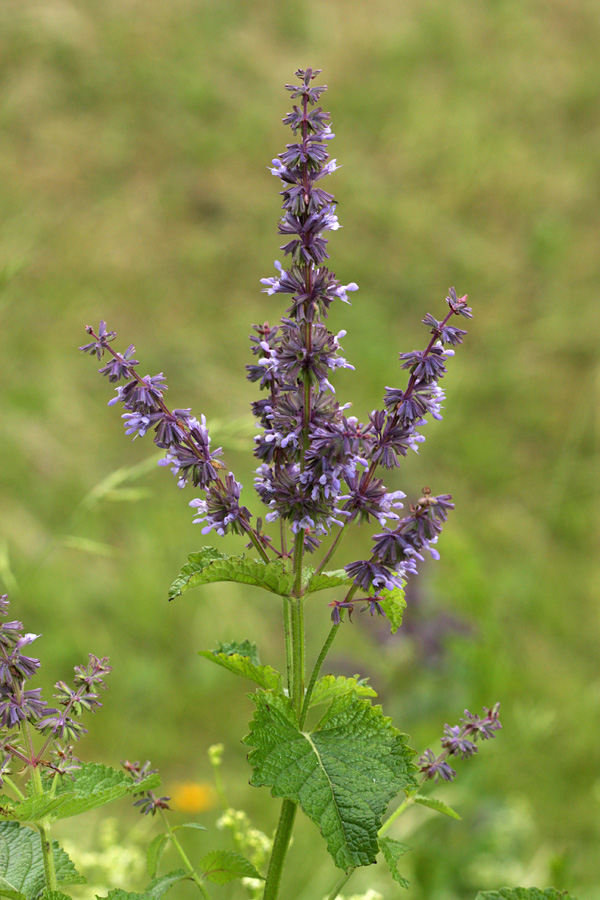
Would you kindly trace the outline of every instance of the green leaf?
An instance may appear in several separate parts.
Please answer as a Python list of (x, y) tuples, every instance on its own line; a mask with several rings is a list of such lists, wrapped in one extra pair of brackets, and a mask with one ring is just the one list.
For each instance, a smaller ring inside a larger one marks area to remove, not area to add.
[(72, 900), (68, 896), (58, 891), (49, 891), (45, 890), (39, 899), (40, 900)]
[(234, 653), (230, 654), (216, 651), (200, 651), (199, 655), (211, 661), (238, 675), (247, 678), (263, 688), (272, 689), (278, 693), (281, 689), (282, 676), (273, 667), (266, 665), (257, 665), (253, 663), (249, 656)]
[(33, 822), (51, 814), (64, 803), (64, 799), (48, 795), (42, 796), (32, 796), (20, 802), (3, 797), (0, 807), (0, 820), (8, 820), (26, 822)]
[(132, 892), (128, 892), (122, 889), (112, 889), (104, 899), (96, 895), (96, 900), (149, 900), (149, 896), (145, 893)]
[(183, 823), (172, 827), (171, 830), (174, 832), (183, 829), (190, 829), (207, 831), (206, 827), (198, 823), (194, 822), (190, 822), (188, 823)]
[(147, 853), (147, 865), (148, 873), (151, 878), (155, 878), (159, 864), (167, 844), (169, 837), (167, 833), (161, 833), (156, 836), (149, 845)]
[(407, 746), (407, 736), (400, 733), (377, 707), (351, 693), (336, 697), (312, 733), (300, 732), (290, 701), (283, 696), (264, 691), (253, 696), (257, 706), (250, 733), (243, 741), (254, 748), (247, 757), (254, 769), (250, 784), (270, 786), (273, 796), (299, 802), (305, 813), (319, 826), (335, 864), (343, 869), (374, 863), (379, 850), (377, 835), (382, 816), (391, 798), (404, 787), (416, 788), (412, 758), (415, 752)]
[(228, 581), (258, 586), (281, 596), (289, 596), (293, 586), (293, 576), (287, 573), (281, 562), (266, 562), (241, 556), (228, 556), (211, 547), (206, 547), (201, 550), (188, 556), (188, 561), (169, 589), (169, 599), (179, 596), (190, 588), (207, 583)]
[(96, 900), (160, 900), (167, 891), (174, 885), (191, 877), (182, 869), (178, 869), (158, 878), (156, 878), (147, 886), (143, 892), (130, 892), (120, 889), (114, 889), (110, 891), (106, 898), (101, 898), (97, 895)]
[(182, 881), (190, 878), (189, 874), (184, 869), (177, 869), (163, 876), (154, 879), (144, 890), (143, 897), (149, 900), (160, 900), (167, 891), (174, 885)]
[[(140, 783), (135, 783), (129, 775), (101, 764), (87, 763), (75, 772), (74, 780), (64, 778), (57, 786), (55, 799), (62, 801), (60, 805), (54, 808), (50, 814), (52, 820), (67, 818), (99, 807), (125, 796), (142, 793), (160, 786), (160, 779), (158, 774), (151, 775)], [(21, 804), (15, 806), (18, 813)]]
[(338, 587), (344, 585), (350, 585), (353, 583), (351, 578), (347, 574), (344, 569), (316, 574), (311, 574), (307, 581), (305, 588), (305, 594), (313, 593), (325, 589)]
[(390, 629), (392, 634), (396, 633), (402, 623), (403, 613), (406, 607), (406, 603), (404, 590), (400, 588), (395, 588), (392, 590), (383, 589), (378, 594), (381, 600), (381, 607), (390, 623)]
[(310, 703), (310, 707), (323, 703), (328, 702), (336, 697), (346, 695), (352, 693), (360, 697), (376, 697), (377, 693), (372, 687), (367, 684), (367, 679), (362, 678), (358, 675), (351, 677), (325, 675), (316, 681)]
[(505, 888), (495, 891), (478, 892), (476, 900), (574, 900), (576, 899), (565, 891), (558, 891), (553, 888), (541, 889), (516, 887), (518, 888)]
[(260, 660), (256, 644), (246, 639), (241, 642), (231, 641), (233, 642), (218, 642), (217, 648), (211, 652), (218, 653), (223, 653), (227, 655), (233, 655), (235, 654), (247, 657), (255, 666), (260, 665)]
[[(20, 900), (35, 900), (46, 885), (40, 835), (36, 832), (15, 822), (1, 822), (0, 827), (0, 896)], [(87, 880), (78, 873), (66, 853), (53, 841), (53, 852), (58, 884), (84, 884)]]
[(390, 838), (382, 838), (380, 841), (381, 850), (390, 870), (392, 877), (401, 887), (408, 888), (410, 883), (398, 872), (397, 865), (399, 859), (411, 848), (407, 845)]
[(428, 795), (416, 794), (413, 798), (414, 802), (420, 804), (444, 814), (459, 821), (462, 817), (453, 809), (445, 803), (437, 798)]
[(262, 877), (251, 862), (239, 853), (232, 851), (217, 851), (211, 852), (202, 858), (199, 865), (204, 878), (211, 882), (218, 884), (225, 884), (239, 878), (249, 877), (262, 880)]

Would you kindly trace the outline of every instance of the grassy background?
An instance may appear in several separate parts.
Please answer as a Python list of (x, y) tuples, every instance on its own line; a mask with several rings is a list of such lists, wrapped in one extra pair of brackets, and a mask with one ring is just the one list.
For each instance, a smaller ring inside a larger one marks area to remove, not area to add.
[[(142, 464), (153, 455), (151, 443), (128, 444), (93, 363), (77, 354), (85, 325), (105, 317), (123, 347), (134, 341), (143, 373), (166, 372), (172, 406), (193, 406), (219, 428), (238, 478), (252, 484), (246, 413), (255, 388), (244, 380), (249, 323), (279, 318), (283, 304), (258, 290), (277, 253), (278, 184), (264, 168), (289, 138), (279, 122), (290, 105), (282, 86), (298, 66), (322, 66), (337, 139), (331, 148), (344, 167), (331, 179), (344, 229), (331, 237), (332, 268), (343, 280), (361, 284), (352, 306), (334, 310), (330, 327), (348, 329), (343, 348), (358, 372), (339, 374), (337, 393), (360, 417), (379, 404), (383, 385), (403, 385), (396, 354), (425, 345), (424, 313), (441, 314), (448, 285), (468, 293), (477, 315), (447, 377), (446, 419), (427, 427), (427, 443), (393, 482), (413, 497), (425, 483), (453, 494), (458, 507), (441, 541), (442, 558), (413, 583), (405, 630), (394, 640), (364, 616), (340, 638), (330, 668), (369, 675), (390, 713), (421, 750), (464, 710), (502, 701), (504, 732), (461, 770), (457, 784), (444, 794), (463, 814), (463, 823), (417, 814), (397, 832), (414, 846), (404, 866), (413, 900), (468, 900), (478, 889), (520, 884), (568, 888), (582, 900), (600, 899), (600, 724), (598, 515), (600, 267), (598, 261), (600, 162), (600, 8), (595, 0), (327, 1), (169, 0), (5, 0), (0, 6), (2, 220), (0, 224), (0, 366), (2, 439), (0, 445), (0, 575), (26, 628), (44, 634), (42, 683), (50, 685), (91, 651), (110, 655), (115, 671), (103, 711), (93, 722), (85, 753), (116, 765), (121, 758), (150, 758), (162, 771), (167, 792), (176, 779), (209, 780), (205, 748), (216, 740), (227, 742), (226, 773), (233, 803), (249, 808), (268, 832), (276, 823), (276, 804), (248, 785), (242, 734), (251, 710), (242, 685), (197, 658), (196, 651), (223, 639), (251, 637), (268, 661), (281, 662), (279, 610), (268, 597), (214, 585), (167, 605), (165, 588), (202, 537), (168, 473)], [(313, 826), (301, 826), (291, 856), (286, 898), (319, 900), (332, 881)], [(81, 501), (117, 468), (139, 465), (124, 494)], [(310, 626), (314, 649), (327, 627), (327, 604), (316, 601)], [(380, 865), (355, 879), (395, 897)]]

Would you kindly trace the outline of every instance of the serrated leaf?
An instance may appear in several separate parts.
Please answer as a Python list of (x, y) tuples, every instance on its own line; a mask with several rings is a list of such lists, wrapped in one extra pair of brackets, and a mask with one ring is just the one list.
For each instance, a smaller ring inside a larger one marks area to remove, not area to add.
[(390, 870), (393, 880), (397, 882), (402, 888), (409, 888), (409, 882), (398, 872), (397, 865), (398, 861), (407, 851), (411, 849), (409, 846), (391, 838), (380, 838), (380, 844), (381, 850)]
[(478, 892), (476, 900), (577, 900), (565, 891), (558, 891), (553, 888), (541, 889), (516, 887), (518, 888), (505, 888), (495, 891)]
[(402, 623), (403, 615), (406, 606), (405, 593), (403, 589), (399, 588), (395, 588), (392, 590), (382, 589), (378, 594), (381, 607), (387, 618), (389, 620), (391, 633), (395, 634)]
[[(0, 827), (0, 895), (15, 900), (34, 900), (46, 886), (40, 835), (31, 829), (22, 826), (17, 822), (1, 822)], [(87, 881), (77, 871), (66, 853), (53, 841), (53, 852), (57, 878), (59, 886), (70, 884), (82, 884)]]
[(305, 589), (305, 594), (313, 593), (325, 589), (338, 587), (344, 585), (351, 585), (353, 582), (344, 569), (312, 574), (308, 579)]
[(217, 851), (211, 852), (202, 858), (199, 865), (204, 878), (211, 882), (218, 884), (225, 884), (239, 878), (249, 877), (262, 880), (262, 877), (251, 862), (239, 853), (232, 851)]
[(256, 644), (246, 639), (241, 642), (231, 641), (233, 642), (218, 642), (218, 645), (213, 652), (218, 653), (223, 653), (227, 655), (233, 655), (235, 654), (247, 657), (255, 665), (260, 665), (260, 660)]
[(155, 878), (144, 890), (143, 897), (148, 900), (160, 900), (167, 891), (174, 885), (182, 881), (190, 878), (189, 874), (184, 869), (177, 869), (158, 878)]
[(289, 596), (293, 586), (293, 576), (286, 572), (282, 562), (266, 562), (241, 556), (228, 556), (211, 547), (205, 547), (201, 551), (188, 555), (188, 561), (169, 589), (169, 600), (180, 595), (189, 589), (199, 585), (217, 582), (234, 582), (258, 586), (281, 596)]
[(63, 799), (52, 796), (46, 795), (44, 796), (32, 796), (27, 798), (23, 801), (15, 801), (3, 797), (0, 806), (0, 820), (11, 821), (31, 822), (38, 821), (42, 818), (49, 815), (64, 803)]
[(236, 654), (228, 654), (212, 651), (200, 651), (199, 655), (242, 677), (247, 678), (263, 688), (272, 689), (277, 692), (281, 689), (282, 676), (273, 667), (266, 665), (255, 665), (249, 657)]
[(270, 786), (272, 795), (300, 803), (304, 811), (319, 827), (335, 864), (344, 870), (373, 863), (379, 850), (377, 836), (383, 814), (391, 798), (403, 788), (416, 787), (412, 758), (415, 752), (407, 746), (407, 736), (400, 733), (382, 713), (380, 709), (352, 694), (336, 697), (312, 733), (300, 732), (290, 701), (283, 696), (264, 691), (253, 696), (257, 706), (250, 733), (243, 741), (254, 748), (247, 757), (254, 769), (250, 784)]
[(58, 784), (55, 797), (63, 802), (50, 813), (51, 820), (63, 819), (104, 805), (125, 796), (141, 793), (154, 789), (160, 785), (160, 777), (156, 773), (136, 784), (129, 775), (101, 764), (87, 763), (74, 773), (74, 779), (64, 779)]
[(147, 868), (150, 878), (155, 878), (159, 864), (167, 844), (169, 837), (167, 833), (161, 833), (156, 836), (149, 845), (147, 852)]
[(455, 810), (445, 803), (437, 798), (428, 795), (416, 794), (413, 798), (414, 802), (420, 804), (437, 811), (457, 820), (461, 820), (461, 817)]
[(362, 697), (376, 697), (377, 693), (371, 686), (367, 684), (367, 679), (361, 678), (358, 674), (352, 677), (336, 676), (330, 674), (322, 677), (315, 683), (310, 703), (311, 707), (323, 703), (328, 702), (336, 697), (353, 693), (357, 696)]
[(45, 890), (39, 899), (40, 900), (72, 900), (68, 896), (58, 891), (49, 891)]
[(112, 889), (107, 896), (102, 898), (98, 895), (96, 895), (96, 900), (149, 900), (148, 896), (144, 893), (134, 892), (128, 892), (122, 889)]

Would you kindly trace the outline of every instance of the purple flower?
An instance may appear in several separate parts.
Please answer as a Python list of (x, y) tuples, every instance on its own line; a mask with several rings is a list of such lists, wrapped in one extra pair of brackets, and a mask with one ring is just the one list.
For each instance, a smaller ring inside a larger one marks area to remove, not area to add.
[(418, 763), (421, 771), (427, 779), (434, 779), (437, 783), (440, 779), (446, 781), (452, 781), (456, 776), (456, 772), (448, 763), (443, 754), (437, 758), (431, 749), (427, 749), (423, 755), (419, 758)]
[[(100, 320), (98, 335), (93, 342), (84, 345), (78, 348), (80, 351), (94, 355), (101, 359), (110, 342), (115, 338), (117, 332), (107, 331), (105, 322)], [(94, 334), (93, 329), (87, 325), (85, 329), (88, 334)]]
[(444, 735), (441, 740), (442, 747), (448, 750), (450, 755), (460, 755), (463, 759), (472, 756), (478, 749), (475, 743), (466, 738), (463, 729), (458, 725), (454, 726), (444, 725)]
[(368, 592), (372, 589), (379, 590), (383, 589), (392, 590), (397, 587), (401, 588), (403, 584), (401, 576), (396, 573), (390, 568), (380, 563), (368, 560), (361, 560), (349, 564), (344, 567), (349, 577), (353, 579), (355, 585)]
[(215, 482), (208, 488), (206, 500), (196, 499), (191, 501), (189, 505), (196, 508), (201, 514), (192, 521), (196, 523), (204, 523), (203, 535), (215, 529), (218, 534), (223, 535), (228, 531), (239, 534), (243, 534), (249, 530), (250, 514), (248, 508), (238, 505), (242, 487), (234, 478), (230, 472), (223, 483), (219, 481)]
[(0, 723), (3, 727), (12, 728), (18, 725), (21, 721), (28, 720), (36, 721), (42, 714), (47, 703), (41, 699), (41, 688), (25, 691), (13, 692), (4, 684), (0, 689)]

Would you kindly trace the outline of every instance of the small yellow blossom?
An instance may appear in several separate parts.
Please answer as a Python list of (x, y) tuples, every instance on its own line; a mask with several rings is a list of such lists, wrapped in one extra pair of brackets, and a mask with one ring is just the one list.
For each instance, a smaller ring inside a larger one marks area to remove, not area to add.
[(171, 805), (174, 810), (190, 813), (202, 812), (214, 808), (216, 801), (214, 790), (211, 785), (205, 782), (182, 782), (174, 784), (170, 790), (171, 800)]

